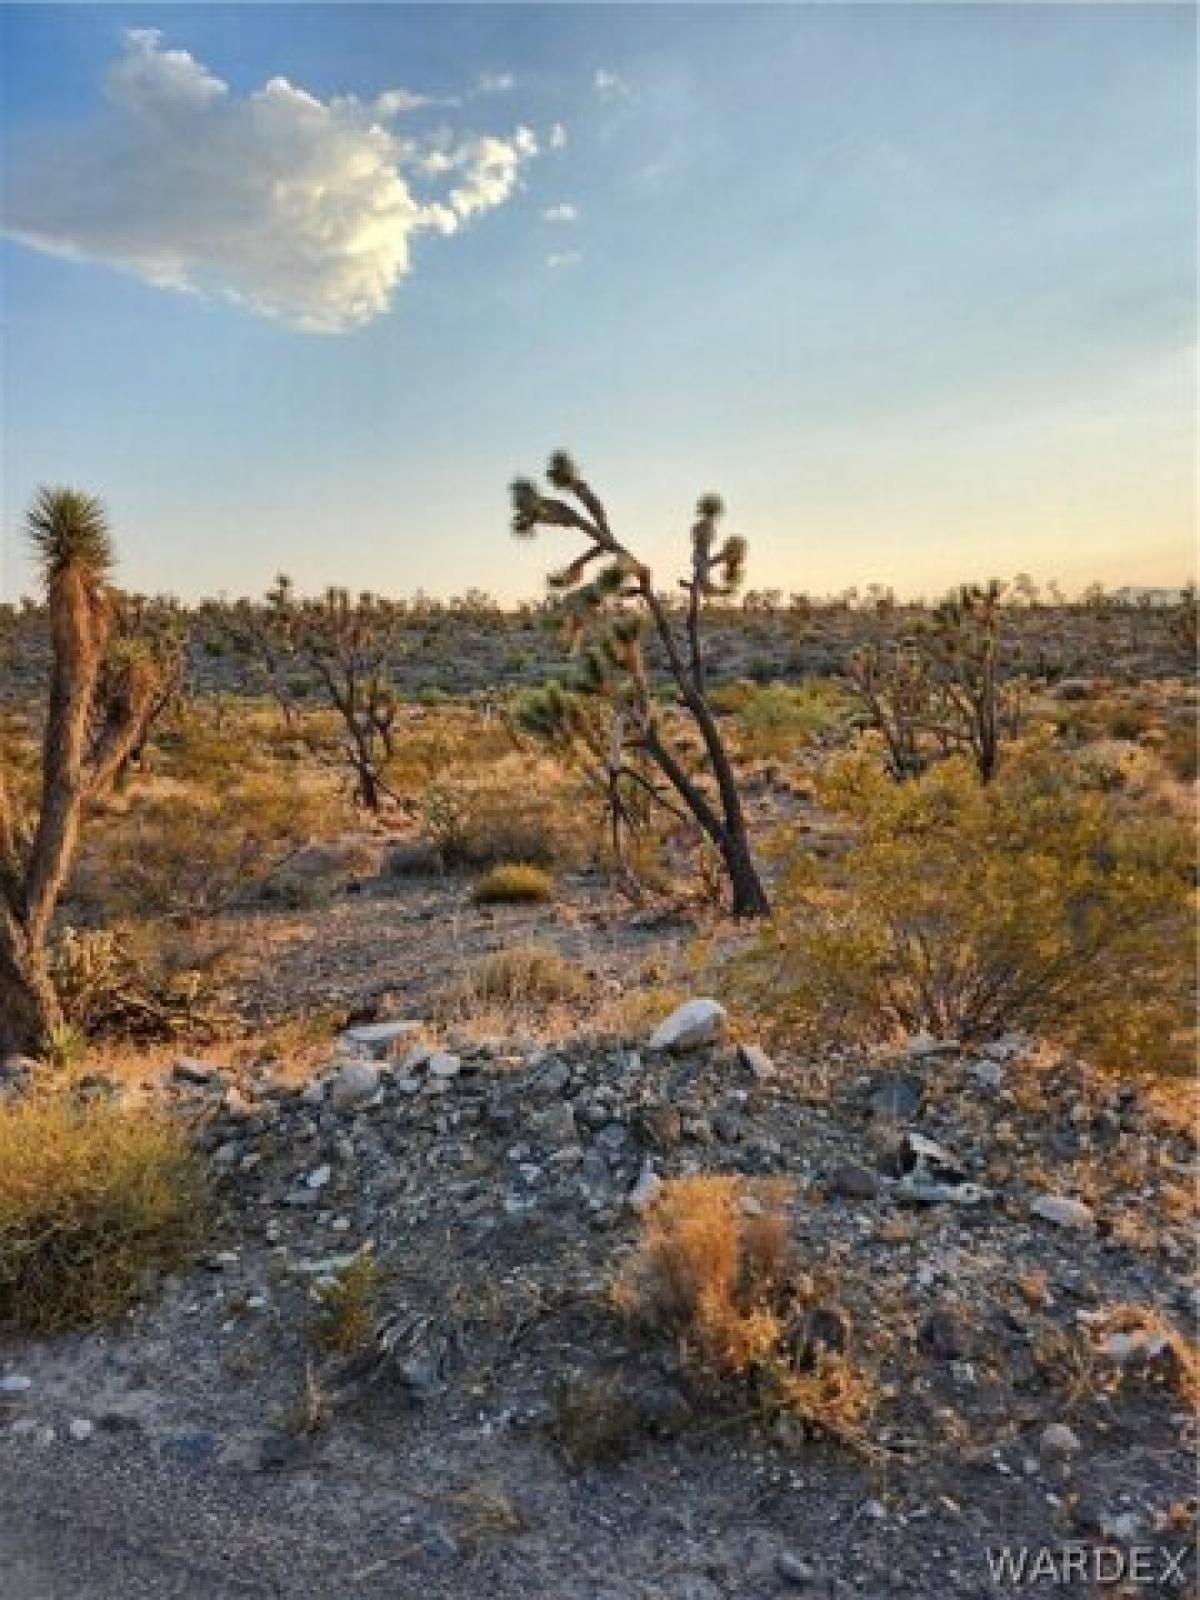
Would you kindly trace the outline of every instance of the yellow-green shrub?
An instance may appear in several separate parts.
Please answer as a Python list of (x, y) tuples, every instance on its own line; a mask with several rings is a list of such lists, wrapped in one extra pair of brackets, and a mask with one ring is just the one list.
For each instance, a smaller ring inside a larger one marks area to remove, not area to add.
[(37, 1333), (109, 1319), (128, 1308), (157, 1274), (183, 1266), (201, 1240), (204, 1214), (203, 1172), (180, 1127), (148, 1110), (126, 1111), (105, 1102), (80, 1104), (64, 1094), (45, 1094), (0, 1104), (0, 1325)]
[(1194, 880), (1190, 837), (1176, 820), (1133, 809), (1119, 794), (1091, 785), (1052, 749), (1039, 745), (1014, 754), (991, 785), (982, 788), (965, 762), (952, 760), (905, 784), (894, 784), (862, 759), (841, 765), (823, 795), (857, 830), (848, 852), (830, 860), (799, 854), (787, 866), (777, 892), (775, 918), (736, 970), (745, 993), (781, 1027), (825, 1037), (879, 1038), (904, 1029), (972, 1041), (1022, 1027), (1120, 1069), (1187, 1069), (1191, 1062)]
[(543, 868), (527, 863), (501, 863), (489, 870), (476, 884), (473, 893), (475, 901), (482, 904), (499, 903), (523, 903), (545, 901), (553, 895), (554, 880)]

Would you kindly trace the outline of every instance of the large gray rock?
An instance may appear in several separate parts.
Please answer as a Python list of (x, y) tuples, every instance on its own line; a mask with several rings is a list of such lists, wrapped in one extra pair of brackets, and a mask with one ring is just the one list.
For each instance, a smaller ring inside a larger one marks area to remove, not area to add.
[(329, 1085), (329, 1100), (332, 1107), (338, 1110), (349, 1110), (369, 1104), (378, 1097), (380, 1086), (380, 1075), (378, 1069), (368, 1061), (356, 1060), (345, 1063), (337, 1069)]
[(727, 1012), (718, 1002), (710, 998), (696, 998), (681, 1005), (657, 1027), (648, 1042), (648, 1048), (658, 1051), (682, 1051), (717, 1042), (723, 1034), (727, 1019)]

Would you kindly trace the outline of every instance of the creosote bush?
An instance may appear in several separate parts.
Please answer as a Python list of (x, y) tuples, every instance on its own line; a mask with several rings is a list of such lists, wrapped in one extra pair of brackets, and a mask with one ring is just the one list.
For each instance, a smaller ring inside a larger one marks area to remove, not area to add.
[(205, 1193), (201, 1166), (178, 1125), (143, 1109), (131, 1113), (104, 1102), (83, 1104), (62, 1093), (48, 1093), (0, 1104), (0, 1327), (38, 1334), (112, 1319), (131, 1307), (156, 1275), (183, 1267), (203, 1240)]
[(542, 902), (551, 898), (554, 891), (554, 880), (545, 870), (530, 863), (501, 863), (490, 870), (475, 884), (473, 899), (480, 904)]
[(825, 784), (823, 797), (855, 830), (848, 851), (832, 859), (798, 856), (784, 869), (775, 920), (733, 969), (744, 994), (782, 1030), (859, 1041), (921, 1030), (970, 1042), (1022, 1028), (1120, 1071), (1187, 1070), (1192, 1060), (1190, 990), (1192, 971), (1194, 893), (1190, 836), (1177, 820), (1136, 809), (1041, 742), (1012, 755), (989, 786), (981, 785), (967, 760), (952, 759), (904, 785), (893, 784), (865, 758), (841, 763)]
[(792, 1245), (785, 1206), (790, 1186), (775, 1180), (751, 1184), (739, 1176), (705, 1175), (667, 1181), (647, 1211), (638, 1248), (613, 1286), (615, 1308), (648, 1334), (672, 1339), (696, 1388), (719, 1400), (746, 1397), (764, 1415), (786, 1413), (805, 1425), (862, 1449), (866, 1444), (864, 1429), (876, 1399), (873, 1379), (854, 1366), (844, 1345), (845, 1322), (837, 1309), (821, 1303), (813, 1279), (800, 1270)]
[(375, 1329), (382, 1272), (376, 1258), (368, 1252), (359, 1252), (330, 1279), (317, 1287), (318, 1311), (310, 1330), (313, 1343), (330, 1355), (349, 1356), (366, 1349), (370, 1343)]

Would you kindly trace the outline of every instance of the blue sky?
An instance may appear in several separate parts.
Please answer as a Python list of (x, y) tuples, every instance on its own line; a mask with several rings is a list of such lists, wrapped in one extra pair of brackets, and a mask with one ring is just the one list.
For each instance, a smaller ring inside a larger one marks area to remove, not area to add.
[(260, 592), (281, 568), (302, 585), (532, 595), (564, 549), (511, 544), (506, 534), (506, 480), (566, 443), (667, 582), (697, 493), (716, 486), (751, 545), (750, 584), (820, 592), (882, 580), (910, 593), (1024, 568), (1068, 582), (1180, 582), (1193, 564), (1195, 489), (1195, 13), (1186, 6), (876, 6), (4, 6), (5, 88), (4, 593), (25, 587), (20, 516), (36, 483), (72, 481), (109, 501), (130, 587), (183, 593)]

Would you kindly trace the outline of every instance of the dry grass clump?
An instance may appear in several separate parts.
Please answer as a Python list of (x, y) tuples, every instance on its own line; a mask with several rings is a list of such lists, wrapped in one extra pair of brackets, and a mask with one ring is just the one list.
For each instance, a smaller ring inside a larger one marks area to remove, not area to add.
[(382, 1274), (379, 1264), (371, 1253), (360, 1252), (329, 1280), (316, 1286), (318, 1309), (310, 1330), (313, 1343), (329, 1354), (341, 1356), (351, 1355), (366, 1349), (371, 1342), (377, 1319), (377, 1306)]
[(435, 845), (448, 868), (486, 869), (506, 862), (523, 862), (546, 868), (572, 864), (580, 860), (578, 789), (552, 765), (514, 756), (495, 764), (484, 774), (469, 778), (452, 776), (430, 783), (420, 803), (421, 828)]
[(613, 1287), (615, 1307), (644, 1331), (673, 1339), (695, 1384), (719, 1397), (744, 1390), (762, 1414), (787, 1413), (808, 1427), (866, 1449), (864, 1426), (875, 1404), (876, 1388), (871, 1378), (854, 1367), (845, 1348), (846, 1322), (838, 1310), (818, 1304), (814, 1283), (797, 1269), (785, 1208), (789, 1187), (784, 1181), (750, 1183), (737, 1176), (709, 1175), (667, 1181), (645, 1216), (639, 1247)]
[(584, 978), (578, 968), (551, 947), (535, 944), (520, 944), (491, 952), (472, 961), (450, 995), (451, 1005), (470, 1010), (477, 1010), (491, 1005), (536, 1007), (576, 998), (584, 989)]
[(1152, 1306), (1124, 1303), (1108, 1308), (1088, 1326), (1094, 1351), (1101, 1357), (1117, 1363), (1122, 1378), (1137, 1378), (1153, 1383), (1157, 1382), (1174, 1394), (1194, 1412), (1200, 1407), (1200, 1349), (1161, 1312)]
[(202, 1240), (205, 1210), (202, 1168), (180, 1128), (164, 1117), (145, 1110), (128, 1111), (104, 1102), (82, 1104), (63, 1094), (45, 1094), (0, 1104), (0, 1325), (37, 1334), (112, 1319), (136, 1302), (149, 1281), (186, 1263)]
[(472, 897), (479, 904), (510, 903), (514, 904), (543, 902), (551, 898), (554, 891), (554, 881), (550, 874), (540, 867), (528, 862), (499, 863), (488, 871), (475, 886)]

